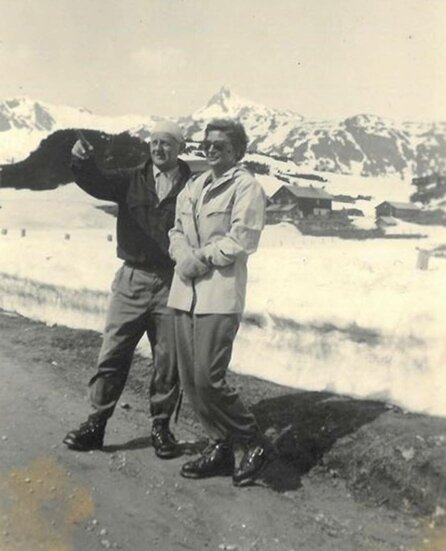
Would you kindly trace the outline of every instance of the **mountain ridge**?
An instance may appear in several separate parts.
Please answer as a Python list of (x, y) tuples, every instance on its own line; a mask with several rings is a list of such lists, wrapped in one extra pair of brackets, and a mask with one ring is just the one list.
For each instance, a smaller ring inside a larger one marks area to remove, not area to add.
[[(398, 122), (370, 113), (360, 113), (341, 120), (321, 121), (305, 118), (300, 114), (290, 111), (276, 110), (242, 98), (223, 86), (205, 105), (189, 115), (173, 119), (183, 127), (187, 140), (193, 143), (201, 141), (206, 123), (212, 118), (236, 118), (243, 123), (250, 139), (249, 151), (284, 159), (292, 159), (299, 166), (310, 167), (314, 170), (365, 176), (380, 176), (390, 174), (405, 176), (422, 176), (433, 172), (446, 173), (446, 122), (440, 121), (434, 123), (412, 122)], [(144, 141), (148, 140), (154, 124), (161, 118), (153, 115), (143, 116), (134, 115), (114, 117), (96, 115), (86, 109), (66, 106), (58, 106), (24, 97), (0, 101), (0, 162), (5, 164), (24, 159), (31, 151), (35, 150), (41, 141), (55, 131), (71, 128), (87, 128), (113, 134), (125, 132)]]

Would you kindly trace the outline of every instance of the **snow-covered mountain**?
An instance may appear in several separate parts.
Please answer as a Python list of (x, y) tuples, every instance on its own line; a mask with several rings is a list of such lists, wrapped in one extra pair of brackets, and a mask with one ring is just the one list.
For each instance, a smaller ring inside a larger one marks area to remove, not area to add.
[(95, 129), (114, 134), (145, 123), (150, 117), (134, 116), (111, 117), (95, 115), (86, 109), (60, 105), (55, 105), (30, 99), (25, 97), (19, 97), (0, 102), (0, 163), (10, 163), (19, 161), (27, 157), (31, 151), (35, 150), (41, 141), (55, 131), (68, 128), (78, 128)]
[[(234, 94), (226, 87), (222, 87), (219, 92), (212, 96), (206, 105), (189, 116), (179, 118), (178, 122), (185, 130), (188, 140), (199, 142), (203, 137), (203, 131), (208, 121), (214, 118), (233, 118), (239, 120), (243, 123), (250, 138), (250, 150), (257, 151), (257, 137), (263, 137), (273, 133), (276, 137), (282, 132), (284, 136), (303, 120), (302, 116), (291, 111), (283, 111), (275, 110), (242, 98)], [(147, 139), (150, 134), (150, 122), (138, 128), (132, 129), (132, 134)]]
[(301, 126), (304, 121), (302, 115), (289, 111), (275, 110), (242, 98), (234, 94), (227, 87), (222, 87), (218, 93), (211, 97), (207, 104), (193, 113), (190, 117), (183, 118), (179, 121), (185, 128), (189, 140), (202, 140), (202, 132), (209, 120), (215, 118), (232, 118), (240, 120), (244, 125), (250, 140), (250, 150), (269, 154), (279, 147), (281, 142), (297, 127)]
[(297, 165), (304, 165), (315, 170), (367, 176), (377, 176), (396, 173), (401, 175), (424, 174), (437, 171), (443, 173), (446, 169), (446, 122), (435, 125), (419, 123), (400, 123), (374, 115), (360, 114), (343, 120), (321, 121), (310, 120), (294, 113), (273, 110), (242, 99), (232, 93), (226, 88), (222, 88), (207, 104), (192, 115), (180, 120), (190, 140), (200, 140), (207, 121), (215, 117), (235, 117), (244, 124), (250, 139), (249, 150), (275, 157), (293, 159)]
[[(355, 115), (344, 120), (319, 121), (307, 119), (297, 113), (272, 109), (237, 96), (226, 87), (222, 87), (204, 106), (190, 115), (177, 119), (191, 142), (201, 142), (206, 124), (212, 118), (229, 117), (239, 119), (244, 125), (250, 139), (249, 150), (281, 159), (292, 159), (298, 165), (315, 170), (367, 176), (380, 176), (390, 174), (399, 174), (406, 177), (446, 171), (446, 121), (435, 124), (406, 122), (397, 122), (374, 115), (366, 114)], [(86, 110), (65, 106), (56, 106), (23, 98), (17, 98), (0, 102), (0, 163), (11, 163), (25, 158), (37, 147), (41, 140), (57, 130), (67, 128), (86, 128), (99, 130), (113, 134), (125, 131), (145, 141), (159, 116), (135, 116), (113, 117), (98, 116)]]

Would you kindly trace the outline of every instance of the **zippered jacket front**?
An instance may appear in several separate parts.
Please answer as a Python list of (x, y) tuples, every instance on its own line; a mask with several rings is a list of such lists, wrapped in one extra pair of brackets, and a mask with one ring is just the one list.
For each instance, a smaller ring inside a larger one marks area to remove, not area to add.
[(203, 173), (194, 180), (190, 179), (178, 197), (174, 227), (169, 231), (170, 243), (170, 254), (175, 261), (180, 257), (185, 247), (197, 250), (203, 255), (210, 269), (205, 275), (192, 279), (182, 278), (179, 273), (175, 273), (167, 306), (197, 314), (241, 313), (244, 308), (247, 279), (247, 260), (249, 255), (256, 251), (262, 230), (264, 226), (266, 198), (262, 187), (247, 169), (235, 166), (213, 182), (210, 171)]

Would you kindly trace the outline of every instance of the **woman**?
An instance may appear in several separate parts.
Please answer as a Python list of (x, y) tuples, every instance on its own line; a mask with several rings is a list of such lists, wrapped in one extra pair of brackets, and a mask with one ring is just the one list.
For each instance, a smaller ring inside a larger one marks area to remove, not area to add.
[[(245, 408), (236, 391), (227, 385), (225, 378), (245, 301), (247, 277), (247, 257), (256, 250), (264, 224), (265, 196), (260, 185), (247, 170), (237, 165), (245, 153), (248, 139), (241, 123), (226, 119), (213, 121), (207, 125), (203, 147), (211, 170), (189, 181), (177, 198), (175, 227), (170, 231), (170, 253), (176, 264), (168, 305), (175, 309), (176, 341), (181, 382), (193, 409), (213, 443), (203, 453), (199, 459), (183, 464), (181, 475), (188, 478), (201, 478), (218, 475), (232, 475), (234, 484), (240, 486), (252, 483), (266, 464), (265, 442), (253, 415)], [(239, 466), (235, 468), (234, 448), (241, 444), (245, 451)]]

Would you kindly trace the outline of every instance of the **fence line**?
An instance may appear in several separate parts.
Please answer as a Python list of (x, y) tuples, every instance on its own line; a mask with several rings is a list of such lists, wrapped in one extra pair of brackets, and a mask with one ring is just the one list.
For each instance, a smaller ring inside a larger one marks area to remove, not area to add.
[[(31, 232), (26, 228), (12, 230), (8, 228), (1, 228), (0, 233), (2, 236), (6, 236), (13, 237), (15, 231), (23, 238), (34, 234), (31, 230)], [(61, 238), (67, 240), (71, 240), (73, 236), (75, 236), (77, 232), (67, 232), (63, 234), (61, 229)], [(105, 238), (108, 242), (112, 242), (114, 239), (112, 234), (108, 233), (109, 234), (105, 234)], [(41, 230), (36, 230), (37, 233)]]

